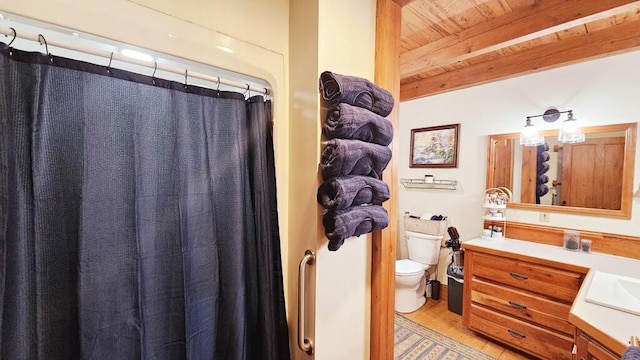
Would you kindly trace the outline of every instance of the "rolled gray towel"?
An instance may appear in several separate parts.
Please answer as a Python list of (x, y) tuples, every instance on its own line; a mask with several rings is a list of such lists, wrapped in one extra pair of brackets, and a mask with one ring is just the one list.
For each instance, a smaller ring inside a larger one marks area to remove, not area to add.
[(548, 152), (544, 151), (545, 152), (538, 153), (537, 156), (537, 162), (545, 162), (550, 160), (550, 156)]
[(369, 110), (384, 117), (390, 114), (394, 105), (394, 99), (390, 92), (374, 84), (367, 79), (351, 76), (337, 74), (329, 71), (325, 71), (321, 74), (319, 83), (321, 92), (323, 97), (329, 104), (346, 103)]
[(389, 222), (388, 213), (382, 206), (376, 205), (367, 205), (365, 206), (356, 206), (334, 211), (328, 211), (323, 218), (323, 224), (325, 228), (325, 234), (329, 240), (328, 249), (331, 251), (336, 251), (341, 247), (345, 239), (353, 236), (357, 236), (386, 228)]
[(546, 173), (550, 168), (550, 165), (546, 162), (542, 162), (544, 163), (538, 163), (537, 166), (536, 171), (537, 169), (537, 175), (541, 175)]
[(537, 146), (537, 153), (541, 153), (547, 151), (551, 150), (550, 149), (549, 144), (545, 142), (546, 143)]
[(543, 174), (542, 175), (538, 175), (537, 180), (537, 185), (544, 184), (545, 184), (549, 181), (549, 177), (547, 175)]
[(364, 141), (386, 146), (390, 144), (393, 138), (393, 126), (391, 122), (383, 117), (365, 109), (344, 103), (332, 105), (328, 110), (326, 118), (323, 128), (324, 135), (329, 138), (352, 139)]
[(318, 188), (317, 197), (318, 202), (325, 208), (331, 210), (344, 209), (353, 206), (368, 204), (374, 204), (379, 205), (388, 200), (390, 196), (390, 192), (387, 184), (380, 180), (369, 176), (351, 176), (338, 177), (332, 178), (326, 181)]
[(327, 142), (325, 147), (322, 152), (320, 165), (322, 172), (323, 179), (327, 180), (333, 177), (337, 177), (349, 175), (364, 175), (378, 178), (389, 162), (392, 155), (391, 151), (388, 147), (356, 140), (331, 139)]
[(634, 346), (629, 346), (622, 355), (621, 360), (640, 360), (640, 347)]
[(541, 197), (547, 194), (549, 190), (548, 186), (544, 184), (538, 184), (536, 187), (536, 195), (539, 197)]

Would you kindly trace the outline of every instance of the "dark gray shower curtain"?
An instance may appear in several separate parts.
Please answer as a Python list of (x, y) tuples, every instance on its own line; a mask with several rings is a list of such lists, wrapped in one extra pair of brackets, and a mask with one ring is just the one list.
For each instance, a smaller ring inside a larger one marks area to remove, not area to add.
[(290, 359), (283, 289), (277, 214), (270, 103), (257, 96), (245, 101), (244, 94), (203, 89), (71, 60), (10, 49), (0, 42), (0, 359)]

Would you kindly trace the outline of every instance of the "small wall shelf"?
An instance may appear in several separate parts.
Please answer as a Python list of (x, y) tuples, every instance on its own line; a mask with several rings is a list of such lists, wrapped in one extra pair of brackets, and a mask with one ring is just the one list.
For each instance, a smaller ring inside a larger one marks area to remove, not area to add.
[(457, 188), (458, 181), (448, 180), (434, 180), (431, 182), (427, 182), (423, 179), (399, 179), (405, 188), (410, 188), (433, 189), (452, 190), (456, 190)]

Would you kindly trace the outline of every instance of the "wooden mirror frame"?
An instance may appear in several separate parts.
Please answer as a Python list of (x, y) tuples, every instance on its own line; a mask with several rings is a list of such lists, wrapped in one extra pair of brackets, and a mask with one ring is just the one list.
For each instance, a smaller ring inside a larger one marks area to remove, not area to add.
[[(529, 210), (543, 212), (551, 212), (600, 216), (630, 219), (632, 210), (633, 180), (635, 160), (637, 123), (626, 123), (586, 127), (582, 128), (584, 134), (592, 133), (625, 131), (625, 142), (622, 180), (621, 209), (617, 210), (550, 205), (508, 202), (508, 208)], [(520, 136), (519, 132), (506, 134), (489, 135), (486, 187), (505, 186), (513, 190), (514, 151), (517, 141)], [(539, 133), (543, 136), (553, 136), (558, 134), (558, 130), (546, 130)], [(498, 180), (503, 184), (495, 184)]]

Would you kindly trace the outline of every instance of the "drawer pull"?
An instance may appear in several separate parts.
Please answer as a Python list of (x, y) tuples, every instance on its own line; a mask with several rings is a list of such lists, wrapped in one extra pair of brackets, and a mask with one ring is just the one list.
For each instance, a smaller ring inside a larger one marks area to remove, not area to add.
[(509, 329), (508, 330), (509, 334), (520, 339), (522, 339), (526, 338), (526, 335), (522, 333), (515, 330)]
[(512, 307), (523, 310), (527, 309), (527, 307), (528, 306), (524, 305), (511, 301), (509, 301), (509, 303)]
[(520, 280), (526, 280), (529, 278), (525, 275), (513, 272), (510, 272), (510, 275), (514, 278)]

